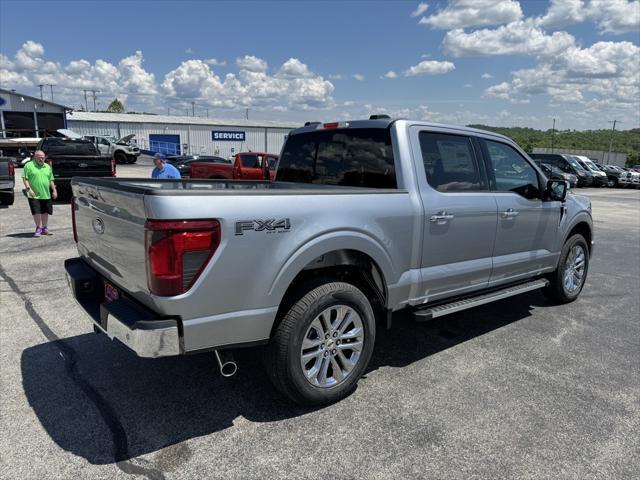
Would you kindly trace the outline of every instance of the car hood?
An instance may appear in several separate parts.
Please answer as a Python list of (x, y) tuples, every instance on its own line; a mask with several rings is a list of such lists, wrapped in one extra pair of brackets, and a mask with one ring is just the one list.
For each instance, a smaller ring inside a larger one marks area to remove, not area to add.
[(135, 137), (135, 134), (132, 134), (128, 135), (119, 139), (116, 143), (121, 144), (128, 144), (128, 143), (131, 139)]

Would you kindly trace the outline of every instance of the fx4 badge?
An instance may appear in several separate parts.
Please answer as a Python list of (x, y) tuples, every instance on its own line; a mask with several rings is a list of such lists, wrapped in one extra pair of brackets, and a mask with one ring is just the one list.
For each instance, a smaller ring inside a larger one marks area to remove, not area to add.
[(266, 233), (282, 233), (287, 232), (291, 229), (290, 218), (286, 218), (282, 219), (250, 220), (235, 222), (235, 235), (243, 235), (245, 231), (254, 231), (258, 232), (262, 231), (266, 231)]

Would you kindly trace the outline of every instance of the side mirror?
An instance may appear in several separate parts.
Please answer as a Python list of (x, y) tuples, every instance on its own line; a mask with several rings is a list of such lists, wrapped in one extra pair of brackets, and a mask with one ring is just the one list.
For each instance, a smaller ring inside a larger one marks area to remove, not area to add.
[(547, 199), (554, 201), (564, 201), (568, 190), (567, 182), (563, 180), (548, 180), (546, 188), (546, 195)]

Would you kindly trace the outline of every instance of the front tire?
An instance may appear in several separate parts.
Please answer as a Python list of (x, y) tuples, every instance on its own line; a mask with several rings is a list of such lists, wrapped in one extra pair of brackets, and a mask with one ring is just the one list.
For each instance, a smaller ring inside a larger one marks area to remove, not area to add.
[(579, 234), (575, 234), (568, 239), (562, 250), (558, 267), (548, 278), (550, 282), (548, 286), (543, 289), (543, 293), (551, 300), (557, 303), (569, 303), (575, 301), (578, 297), (582, 290), (587, 276), (589, 264), (589, 249), (585, 238)]
[(342, 399), (351, 393), (368, 365), (373, 349), (375, 338), (375, 316), (368, 298), (356, 287), (348, 283), (328, 281), (324, 284), (309, 289), (285, 312), (265, 353), (265, 366), (271, 380), (278, 390), (297, 403), (305, 405), (326, 405)]
[(122, 152), (118, 151), (114, 153), (114, 160), (119, 164), (123, 164), (127, 163), (127, 156)]

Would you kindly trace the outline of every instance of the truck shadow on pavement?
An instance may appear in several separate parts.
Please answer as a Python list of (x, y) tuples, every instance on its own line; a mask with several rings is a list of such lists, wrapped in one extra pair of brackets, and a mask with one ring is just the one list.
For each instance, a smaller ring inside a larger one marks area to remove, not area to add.
[[(24, 350), (21, 359), (23, 386), (27, 399), (45, 430), (61, 448), (86, 459), (93, 464), (112, 464), (154, 452), (189, 439), (211, 434), (229, 428), (242, 416), (252, 422), (274, 422), (312, 413), (316, 410), (294, 405), (273, 389), (263, 370), (258, 349), (236, 351), (239, 372), (231, 380), (220, 377), (213, 353), (162, 359), (140, 359), (118, 342), (112, 342), (104, 335), (89, 333), (42, 344)], [(539, 293), (532, 293), (421, 324), (411, 321), (406, 313), (397, 315), (392, 330), (379, 329), (377, 342), (367, 375), (384, 366), (403, 367), (456, 345), (530, 316), (532, 305), (545, 306), (546, 302)], [(189, 461), (189, 449), (185, 447), (183, 457), (175, 460), (179, 463)]]

